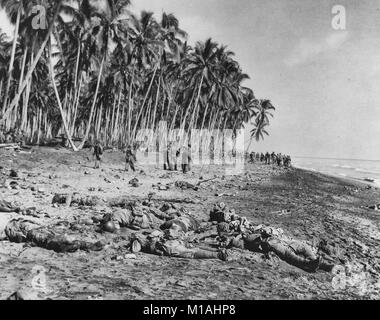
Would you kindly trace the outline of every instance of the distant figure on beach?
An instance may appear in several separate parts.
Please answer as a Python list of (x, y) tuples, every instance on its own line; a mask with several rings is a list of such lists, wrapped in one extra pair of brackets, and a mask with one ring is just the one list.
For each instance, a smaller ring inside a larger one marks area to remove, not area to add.
[(275, 152), (272, 152), (271, 157), (271, 163), (274, 164), (276, 163), (276, 156)]
[(260, 153), (257, 152), (256, 155), (256, 161), (258, 161), (259, 163), (260, 159)]
[(174, 167), (174, 160), (173, 153), (172, 144), (170, 141), (167, 146), (167, 148), (165, 156), (164, 170), (166, 170), (173, 171)]
[(277, 156), (277, 164), (279, 167), (282, 166), (283, 158), (282, 154), (280, 152)]
[(182, 172), (185, 174), (191, 170), (191, 165), (190, 167), (191, 161), (191, 146), (190, 143), (187, 147), (183, 147), (182, 156)]
[(135, 171), (135, 162), (137, 162), (136, 156), (134, 151), (130, 145), (128, 145), (126, 150), (125, 167), (125, 171), (129, 171), (129, 167), (131, 168), (134, 173)]
[(101, 160), (103, 153), (103, 148), (99, 141), (97, 140), (94, 147), (94, 152), (93, 154), (95, 158), (95, 166), (94, 168), (96, 169), (100, 168), (100, 163), (102, 159)]
[(270, 163), (270, 154), (267, 152), (266, 151), (265, 158), (265, 162), (268, 166)]
[(255, 158), (256, 156), (254, 152), (251, 152), (250, 157), (250, 162), (253, 163), (255, 162)]
[(62, 147), (66, 147), (67, 139), (64, 133), (62, 133), (61, 136), (61, 145)]
[(283, 161), (284, 167), (289, 168), (291, 165), (291, 157), (289, 156), (285, 156)]

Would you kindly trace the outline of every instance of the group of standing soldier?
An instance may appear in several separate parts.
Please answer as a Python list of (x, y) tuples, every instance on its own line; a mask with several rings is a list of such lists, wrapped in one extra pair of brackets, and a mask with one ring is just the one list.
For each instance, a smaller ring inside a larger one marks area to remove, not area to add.
[[(128, 145), (125, 150), (125, 171), (129, 171), (129, 167), (134, 173), (136, 171), (135, 166), (136, 161), (137, 163), (136, 152), (136, 148), (134, 148), (130, 145)], [(95, 169), (99, 169), (100, 168), (100, 164), (102, 160), (103, 151), (103, 147), (100, 142), (100, 141), (97, 140), (93, 146), (93, 155), (95, 159)]]
[(172, 142), (168, 143), (166, 154), (165, 152), (164, 170), (173, 171), (178, 171), (179, 169), (179, 165), (181, 165), (181, 171), (185, 174), (191, 170), (191, 145), (185, 146), (181, 148), (177, 149), (173, 147), (173, 143)]
[(291, 166), (291, 157), (288, 155), (284, 155), (280, 153), (277, 154), (273, 152), (270, 154), (269, 152), (263, 153), (259, 153), (251, 152), (249, 156), (249, 159), (251, 163), (257, 162), (261, 162), (266, 164), (268, 165), (273, 164), (278, 166), (289, 167)]

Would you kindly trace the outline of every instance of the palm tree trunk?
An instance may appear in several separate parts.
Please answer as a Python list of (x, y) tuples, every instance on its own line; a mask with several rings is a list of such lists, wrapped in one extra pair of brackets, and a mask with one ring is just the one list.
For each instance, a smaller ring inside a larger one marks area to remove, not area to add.
[(153, 75), (146, 93), (142, 104), (139, 111), (133, 131), (133, 135), (132, 136), (134, 137), (136, 132), (139, 121), (142, 114), (143, 110), (144, 107), (149, 94), (154, 81), (155, 77), (159, 64), (158, 62), (155, 67)]
[(143, 122), (144, 124), (142, 128), (147, 129), (148, 127), (149, 122), (151, 113), (152, 102), (152, 98), (150, 98), (148, 103), (148, 107), (146, 111), (145, 116), (143, 118)]
[(122, 93), (120, 88), (120, 90), (118, 100), (117, 110), (115, 122), (114, 120), (113, 124), (112, 137), (111, 141), (113, 142), (114, 141), (116, 137), (118, 132), (117, 131), (119, 128), (119, 124), (120, 106)]
[(49, 63), (50, 75), (53, 87), (56, 97), (64, 128), (66, 134), (69, 142), (74, 151), (78, 151), (78, 150), (72, 140), (71, 137), (65, 118), (64, 113), (58, 91), (56, 86), (54, 74), (54, 69), (52, 60), (51, 49), (51, 43), (49, 43)]
[[(23, 78), (25, 69), (26, 62), (28, 50), (29, 49), (25, 48), (24, 57), (23, 56), (22, 66), (19, 82), (19, 87), (22, 82), (23, 82)], [(18, 105), (19, 101), (18, 99), (16, 106)], [(19, 89), (20, 91), (20, 88)]]
[(80, 95), (82, 84), (82, 75), (80, 78), (78, 91), (77, 94), (75, 103), (74, 108), (74, 115), (72, 120), (72, 124), (70, 130), (70, 135), (72, 136), (74, 133), (76, 123), (77, 115), (78, 108)]
[(101, 123), (102, 123), (103, 106), (103, 105), (102, 103), (99, 111), (98, 109), (98, 121), (96, 131), (96, 138), (99, 139), (100, 139), (99, 135)]
[(209, 107), (209, 103), (207, 103), (207, 104), (203, 118), (202, 123), (200, 129), (203, 129), (203, 125), (204, 126), (207, 113)]
[(10, 91), (10, 87), (12, 79), (12, 75), (13, 71), (15, 56), (18, 38), (21, 14), (21, 6), (19, 3), (19, 6), (17, 14), (16, 26), (14, 36), (12, 48), (10, 64), (9, 63), (8, 77), (6, 86), (4, 99), (3, 103), (2, 112), (4, 113), (7, 107), (9, 91)]
[(131, 120), (133, 105), (132, 93), (134, 80), (135, 72), (135, 64), (133, 65), (131, 81), (129, 90), (128, 107), (128, 144), (132, 143), (131, 142), (131, 129), (132, 119)]
[(186, 120), (189, 112), (191, 108), (192, 103), (195, 97), (196, 89), (194, 88), (193, 94), (190, 102), (183, 118), (182, 120), (182, 114), (181, 116), (181, 120), (180, 129), (184, 129)]
[(179, 106), (177, 103), (175, 111), (170, 127), (169, 131), (170, 133), (171, 129), (172, 131), (175, 125), (175, 120), (176, 120), (179, 108)]
[(246, 148), (246, 152), (249, 152), (250, 147), (253, 140), (251, 136), (247, 149)]
[(83, 149), (84, 146), (88, 138), (89, 132), (90, 132), (93, 115), (96, 103), (100, 85), (103, 68), (105, 60), (105, 56), (104, 58), (103, 56), (99, 72), (96, 89), (94, 98), (93, 103), (91, 107), (89, 118), (86, 131), (82, 141), (79, 147), (78, 148), (79, 150)]
[(156, 118), (157, 108), (159, 99), (161, 83), (161, 78), (160, 76), (157, 90), (156, 100), (153, 114), (152, 124), (151, 122), (152, 126), (153, 131), (155, 127), (155, 122)]

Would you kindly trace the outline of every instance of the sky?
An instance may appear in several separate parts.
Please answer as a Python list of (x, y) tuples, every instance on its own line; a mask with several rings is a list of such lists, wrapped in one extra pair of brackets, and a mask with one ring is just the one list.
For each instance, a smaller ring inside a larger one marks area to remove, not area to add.
[[(380, 81), (380, 1), (376, 0), (359, 1), (355, 0), (241, 0), (237, 1), (223, 0), (133, 0), (133, 10), (138, 13), (142, 10), (153, 11), (158, 19), (163, 11), (175, 14), (180, 22), (180, 27), (188, 32), (190, 44), (210, 37), (227, 46), (234, 52), (245, 73), (249, 74), (251, 79), (244, 84), (253, 89), (257, 98), (270, 99), (277, 110), (269, 128), (270, 136), (259, 142), (253, 141), (252, 148), (256, 151), (274, 151), (297, 156), (309, 156), (335, 158), (380, 160), (380, 91), (376, 89)], [(346, 30), (335, 30), (332, 26), (333, 15), (332, 10), (335, 5), (342, 5), (346, 11)], [(4, 17), (0, 14), (0, 29), (9, 29)]]

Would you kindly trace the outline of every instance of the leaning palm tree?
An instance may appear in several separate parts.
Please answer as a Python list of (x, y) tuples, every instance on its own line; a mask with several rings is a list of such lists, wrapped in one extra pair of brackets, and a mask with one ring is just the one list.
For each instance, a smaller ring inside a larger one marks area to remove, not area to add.
[(273, 114), (269, 111), (275, 110), (275, 108), (272, 104), (270, 100), (260, 100), (258, 106), (258, 112), (254, 122), (254, 127), (251, 131), (251, 137), (249, 145), (247, 149), (247, 151), (249, 150), (252, 140), (254, 139), (257, 141), (261, 140), (259, 139), (264, 139), (264, 135), (270, 136), (266, 129), (269, 125), (269, 116), (273, 118)]

